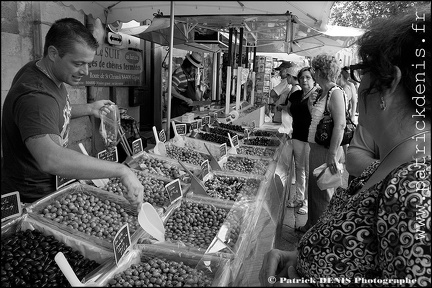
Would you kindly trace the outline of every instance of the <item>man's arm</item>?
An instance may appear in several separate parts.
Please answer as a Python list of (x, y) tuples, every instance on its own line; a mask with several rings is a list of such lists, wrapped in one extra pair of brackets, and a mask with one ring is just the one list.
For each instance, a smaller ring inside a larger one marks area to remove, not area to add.
[(173, 98), (174, 97), (184, 101), (190, 105), (193, 103), (193, 100), (182, 95), (173, 87), (172, 88), (171, 94)]
[(72, 104), (71, 107), (72, 107), (71, 114), (71, 118), (76, 118), (86, 116), (94, 116), (98, 118), (99, 118), (100, 114), (99, 113), (101, 112), (105, 114), (109, 114), (111, 110), (109, 106), (115, 104), (115, 103), (109, 100), (100, 100), (92, 103), (82, 104)]
[(102, 160), (88, 156), (73, 150), (65, 148), (60, 146), (60, 136), (52, 134), (45, 134), (27, 138), (25, 142), (26, 146), (39, 165), (43, 172), (67, 178), (82, 179), (97, 179), (118, 177), (127, 188), (129, 196), (135, 203), (142, 202), (143, 187), (134, 172), (125, 165), (109, 161)]

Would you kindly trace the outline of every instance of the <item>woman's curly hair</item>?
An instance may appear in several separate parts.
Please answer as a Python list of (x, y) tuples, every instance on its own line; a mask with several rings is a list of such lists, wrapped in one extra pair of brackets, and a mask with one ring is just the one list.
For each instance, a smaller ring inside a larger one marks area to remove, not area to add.
[[(431, 32), (430, 13), (431, 5), (429, 4), (388, 19), (378, 19), (374, 21), (368, 30), (358, 41), (359, 49), (358, 53), (362, 62), (366, 68), (373, 76), (369, 87), (362, 91), (362, 96), (375, 92), (382, 93), (385, 89), (389, 87), (394, 79), (395, 73), (394, 66), (397, 66), (401, 72), (401, 76), (400, 85), (402, 85), (414, 106), (418, 108), (414, 97), (425, 96), (425, 102), (426, 116), (430, 117), (430, 107), (431, 109), (430, 96), (431, 92), (430, 87), (431, 84), (430, 73), (426, 73), (426, 69), (430, 64), (430, 49), (426, 49), (425, 41), (431, 40), (427, 36)], [(425, 85), (420, 89), (425, 92), (418, 94), (418, 85)], [(424, 33), (420, 30), (416, 31), (415, 26), (418, 29), (424, 29)]]
[[(340, 68), (339, 61), (337, 61), (335, 57), (325, 53), (315, 56), (312, 60), (312, 61), (311, 65), (317, 73), (321, 73), (321, 76), (329, 81), (335, 82), (336, 81), (338, 77), (340, 72)], [(320, 72), (316, 71), (319, 70)]]

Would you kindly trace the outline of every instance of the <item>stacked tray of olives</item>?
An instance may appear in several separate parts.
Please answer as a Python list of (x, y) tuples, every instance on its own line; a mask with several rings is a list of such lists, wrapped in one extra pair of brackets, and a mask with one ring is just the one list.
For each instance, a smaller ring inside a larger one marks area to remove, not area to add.
[(204, 186), (207, 188), (206, 193), (210, 196), (215, 198), (224, 199), (235, 201), (242, 200), (248, 200), (253, 199), (256, 195), (261, 182), (261, 180), (253, 178), (249, 178), (236, 176), (222, 175), (215, 174), (204, 182)]
[(86, 258), (79, 252), (57, 240), (52, 235), (47, 236), (36, 230), (28, 229), (24, 231), (19, 231), (13, 234), (9, 237), (2, 237), (1, 244), (1, 287), (13, 287), (17, 286), (30, 287), (70, 287), (69, 283), (59, 268), (54, 259), (55, 255), (59, 252), (63, 253), (77, 276), (80, 280), (100, 265), (96, 262)]
[(229, 155), (226, 161), (223, 165), (223, 170), (236, 171), (241, 173), (248, 174), (265, 175), (270, 164), (269, 160), (262, 159), (258, 159), (247, 157)]
[[(135, 173), (140, 181), (144, 187), (143, 202), (148, 202), (154, 206), (163, 207), (169, 205), (170, 201), (167, 193), (165, 187), (170, 181), (166, 180), (159, 179), (155, 177), (152, 177), (146, 174), (142, 171), (132, 169)], [(101, 189), (114, 193), (118, 195), (123, 196), (127, 193), (127, 189), (121, 182), (119, 178), (110, 178), (106, 186)], [(186, 188), (183, 184), (183, 189), (187, 189)]]

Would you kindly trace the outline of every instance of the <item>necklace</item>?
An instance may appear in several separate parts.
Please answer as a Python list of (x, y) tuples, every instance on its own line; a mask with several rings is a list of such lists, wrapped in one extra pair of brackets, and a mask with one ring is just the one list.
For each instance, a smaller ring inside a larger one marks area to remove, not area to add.
[(418, 136), (424, 134), (429, 133), (432, 131), (430, 130), (425, 130), (427, 131), (420, 132), (410, 136), (404, 139), (393, 147), (390, 150), (383, 158), (380, 162), (379, 166), (380, 165), (381, 165), (388, 156), (397, 148), (404, 143), (410, 140), (411, 139), (413, 139)]
[(302, 95), (301, 101), (305, 100), (308, 96), (310, 92), (314, 89), (314, 87), (312, 88), (303, 96)]
[(41, 71), (49, 78), (52, 79), (51, 77), (46, 70), (41, 67), (39, 63), (40, 61), (40, 60), (36, 62), (36, 65), (39, 69)]

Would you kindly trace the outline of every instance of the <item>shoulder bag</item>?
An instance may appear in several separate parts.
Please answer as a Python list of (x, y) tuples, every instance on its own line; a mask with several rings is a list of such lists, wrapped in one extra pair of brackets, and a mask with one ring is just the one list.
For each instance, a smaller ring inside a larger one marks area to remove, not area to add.
[[(334, 124), (333, 120), (327, 108), (328, 99), (332, 92), (335, 87), (339, 87), (342, 91), (344, 95), (344, 103), (345, 101), (345, 91), (338, 86), (334, 86), (334, 87), (330, 89), (326, 98), (325, 109), (324, 114), (323, 112), (324, 117), (320, 121), (317, 126), (315, 137), (315, 142), (320, 145), (325, 146), (323, 147), (329, 148), (333, 130)], [(342, 141), (340, 145), (344, 145), (349, 144), (353, 136), (356, 126), (352, 121), (350, 115), (349, 111), (346, 110), (346, 103), (344, 107), (346, 111), (346, 126), (343, 135)]]

